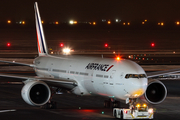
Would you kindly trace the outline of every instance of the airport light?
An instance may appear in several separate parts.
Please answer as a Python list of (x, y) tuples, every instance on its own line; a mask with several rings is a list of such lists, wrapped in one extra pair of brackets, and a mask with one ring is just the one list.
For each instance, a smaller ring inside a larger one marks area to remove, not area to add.
[(147, 22), (147, 19), (145, 19), (145, 22)]
[(159, 22), (158, 25), (163, 26), (164, 26), (164, 23), (163, 22)]
[(57, 25), (60, 23), (57, 21), (54, 23)]
[(72, 51), (68, 48), (64, 48), (63, 50), (63, 54), (66, 55), (70, 54), (70, 51)]
[(151, 43), (151, 47), (154, 47), (155, 45), (155, 43)]
[(60, 43), (60, 47), (64, 47), (64, 44), (62, 43)]
[(9, 43), (7, 43), (7, 47), (10, 47), (12, 45)]
[(69, 24), (74, 25), (72, 24), (77, 24), (77, 21), (70, 20), (69, 23)]
[(96, 22), (93, 22), (93, 25), (96, 25)]
[(145, 24), (145, 22), (142, 22), (142, 24)]
[(130, 25), (130, 22), (128, 22), (127, 25)]
[(25, 24), (25, 21), (22, 21), (22, 24)]
[(11, 20), (8, 20), (7, 23), (10, 24), (11, 22)]
[(70, 19), (69, 24), (73, 24), (74, 22), (75, 21), (71, 20)]
[(108, 24), (111, 24), (111, 21), (108, 21)]
[(176, 23), (176, 25), (179, 25), (180, 23), (178, 20)]
[(119, 22), (119, 20), (117, 19), (114, 21)]
[(106, 47), (108, 47), (108, 44), (106, 43), (103, 45)]
[(124, 25), (126, 25), (125, 21), (123, 24)]
[(77, 21), (74, 21), (73, 24), (77, 24)]

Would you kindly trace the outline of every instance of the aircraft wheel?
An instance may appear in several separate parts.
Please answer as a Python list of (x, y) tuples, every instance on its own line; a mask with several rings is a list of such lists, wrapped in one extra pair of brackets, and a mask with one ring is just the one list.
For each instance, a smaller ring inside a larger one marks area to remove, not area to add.
[(44, 105), (40, 107), (43, 109), (56, 109), (57, 107), (57, 103), (53, 101), (49, 102)]

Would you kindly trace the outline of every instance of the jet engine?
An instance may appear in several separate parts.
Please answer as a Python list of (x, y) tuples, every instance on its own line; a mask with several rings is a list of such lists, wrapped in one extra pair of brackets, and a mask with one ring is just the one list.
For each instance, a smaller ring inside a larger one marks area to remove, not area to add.
[(146, 101), (152, 104), (158, 104), (164, 101), (167, 95), (167, 91), (166, 87), (161, 81), (152, 79), (149, 79), (148, 84), (148, 85), (147, 89), (145, 93), (141, 98), (141, 99)]
[(51, 91), (48, 85), (45, 83), (41, 81), (29, 81), (31, 82), (27, 82), (23, 87), (21, 91), (21, 95), (24, 101), (30, 105), (35, 106), (41, 106), (47, 103), (50, 98), (51, 94)]

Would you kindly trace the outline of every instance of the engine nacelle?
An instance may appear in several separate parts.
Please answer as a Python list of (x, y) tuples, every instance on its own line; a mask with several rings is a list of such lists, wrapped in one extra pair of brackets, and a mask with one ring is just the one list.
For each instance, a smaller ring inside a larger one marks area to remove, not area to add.
[(29, 81), (31, 82), (27, 82), (23, 87), (21, 91), (21, 95), (24, 101), (30, 105), (35, 106), (41, 106), (47, 103), (50, 98), (51, 94), (51, 91), (48, 85), (45, 83), (41, 81)]
[(149, 79), (148, 85), (147, 89), (145, 93), (141, 98), (141, 99), (146, 101), (152, 104), (158, 104), (164, 101), (167, 95), (167, 90), (165, 86), (161, 81), (152, 79)]

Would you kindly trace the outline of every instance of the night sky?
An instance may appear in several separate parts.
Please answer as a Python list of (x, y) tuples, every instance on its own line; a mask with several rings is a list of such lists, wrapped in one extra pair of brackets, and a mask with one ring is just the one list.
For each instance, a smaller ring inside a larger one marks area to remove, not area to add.
[[(175, 21), (180, 20), (180, 0), (36, 0), (38, 3), (42, 20), (47, 21), (56, 21), (54, 20), (63, 21), (67, 21), (71, 19), (81, 21), (95, 21), (103, 19), (114, 19), (118, 18), (119, 19), (128, 21), (141, 20), (147, 19), (150, 21)], [(3, 21), (8, 19), (19, 20), (34, 20), (34, 0), (1, 0), (0, 5), (0, 17), (1, 15), (0, 21)]]

